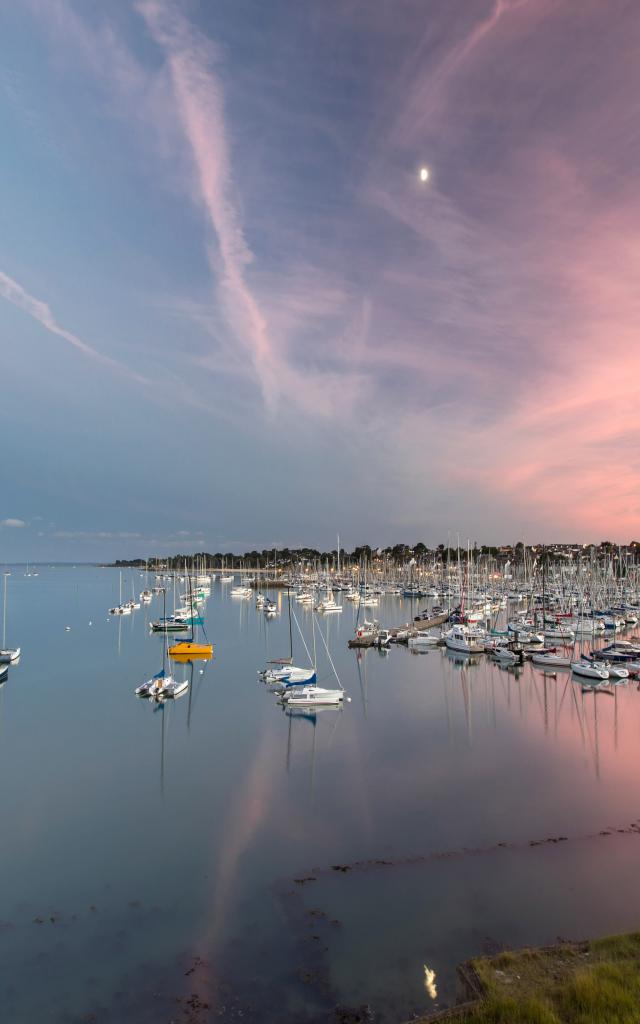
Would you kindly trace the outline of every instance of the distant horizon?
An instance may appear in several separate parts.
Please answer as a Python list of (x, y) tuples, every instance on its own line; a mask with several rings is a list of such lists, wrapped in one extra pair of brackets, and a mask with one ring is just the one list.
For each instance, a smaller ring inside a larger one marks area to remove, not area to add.
[[(122, 555), (88, 559), (29, 559), (7, 560), (0, 562), (3, 567), (87, 566), (110, 568), (117, 567), (118, 562), (131, 563), (149, 560), (163, 561), (182, 558), (192, 558), (202, 555), (209, 558), (220, 557), (248, 558), (256, 553), (262, 555), (271, 553), (275, 549), (273, 545), (260, 548), (248, 548), (241, 551), (216, 551), (203, 548), (191, 552), (176, 550), (172, 552)], [(606, 545), (627, 550), (635, 546), (640, 546), (640, 541), (633, 540), (618, 542), (605, 538), (600, 541), (535, 541), (531, 542), (519, 541), (492, 544), (476, 542), (475, 550), (513, 548), (522, 544), (526, 550), (547, 547), (569, 548), (576, 547), (584, 549)], [(389, 545), (372, 545), (365, 542), (345, 547), (341, 545), (340, 552), (348, 556), (358, 549), (369, 547), (373, 554), (389, 552), (395, 547), (404, 546), (411, 551), (423, 543), (428, 553), (435, 553), (442, 544), (447, 551), (447, 541), (440, 541), (430, 545), (418, 540), (412, 544), (399, 541)], [(335, 546), (324, 548), (309, 544), (292, 546), (283, 544), (275, 547), (276, 553), (287, 551), (294, 553), (305, 550), (315, 551), (321, 554), (330, 554), (338, 550)], [(457, 539), (450, 539), (449, 549), (454, 550), (458, 547)], [(467, 540), (460, 539), (460, 551), (467, 551)], [(469, 548), (474, 551), (474, 542), (469, 542)]]

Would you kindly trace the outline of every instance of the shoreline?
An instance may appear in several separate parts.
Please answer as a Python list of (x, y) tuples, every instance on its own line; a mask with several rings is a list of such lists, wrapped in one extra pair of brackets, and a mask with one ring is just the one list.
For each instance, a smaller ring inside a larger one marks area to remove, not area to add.
[(474, 958), (459, 965), (457, 971), (462, 989), (462, 1001), (455, 1006), (418, 1017), (405, 1024), (436, 1024), (447, 1021), (457, 1024), (553, 1024), (600, 1024), (609, 1020), (624, 1024), (639, 1020), (640, 1013), (640, 932), (631, 932), (578, 942), (564, 941), (545, 947), (527, 947), (490, 956)]

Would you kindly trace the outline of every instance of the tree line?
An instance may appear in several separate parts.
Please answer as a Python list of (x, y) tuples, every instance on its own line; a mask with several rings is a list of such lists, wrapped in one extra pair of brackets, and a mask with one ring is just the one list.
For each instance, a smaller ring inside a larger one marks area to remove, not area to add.
[[(481, 560), (503, 565), (508, 561), (518, 564), (529, 558), (600, 558), (604, 556), (635, 562), (640, 559), (640, 542), (635, 541), (621, 547), (607, 540), (586, 546), (577, 544), (526, 545), (520, 541), (512, 545), (478, 545), (454, 547), (441, 543), (431, 548), (421, 542), (413, 545), (399, 543), (383, 548), (362, 544), (349, 551), (340, 549), (340, 567), (346, 567), (373, 563), (403, 566), (413, 562), (417, 565), (431, 565), (435, 562), (467, 561), (468, 556), (476, 565)], [(115, 567), (164, 568), (170, 571), (200, 566), (231, 569), (256, 568), (267, 569), (272, 566), (277, 570), (327, 565), (334, 569), (338, 566), (338, 549), (324, 550), (307, 547), (291, 549), (283, 547), (248, 551), (243, 554), (228, 552), (203, 552), (165, 556), (152, 556), (148, 558), (119, 559), (114, 563)]]

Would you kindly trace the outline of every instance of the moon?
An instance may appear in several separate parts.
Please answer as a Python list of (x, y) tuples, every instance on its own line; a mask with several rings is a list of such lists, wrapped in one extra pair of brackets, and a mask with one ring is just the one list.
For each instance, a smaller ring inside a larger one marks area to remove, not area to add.
[(426, 167), (421, 167), (419, 177), (420, 177), (420, 181), (424, 183), (428, 181), (429, 177), (429, 169)]

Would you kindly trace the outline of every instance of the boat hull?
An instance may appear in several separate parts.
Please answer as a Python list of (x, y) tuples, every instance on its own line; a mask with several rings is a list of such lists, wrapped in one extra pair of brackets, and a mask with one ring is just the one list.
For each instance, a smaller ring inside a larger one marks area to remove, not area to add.
[(169, 649), (168, 653), (173, 658), (183, 657), (189, 659), (211, 658), (213, 651), (213, 644), (203, 644), (187, 641), (183, 641), (172, 645)]

